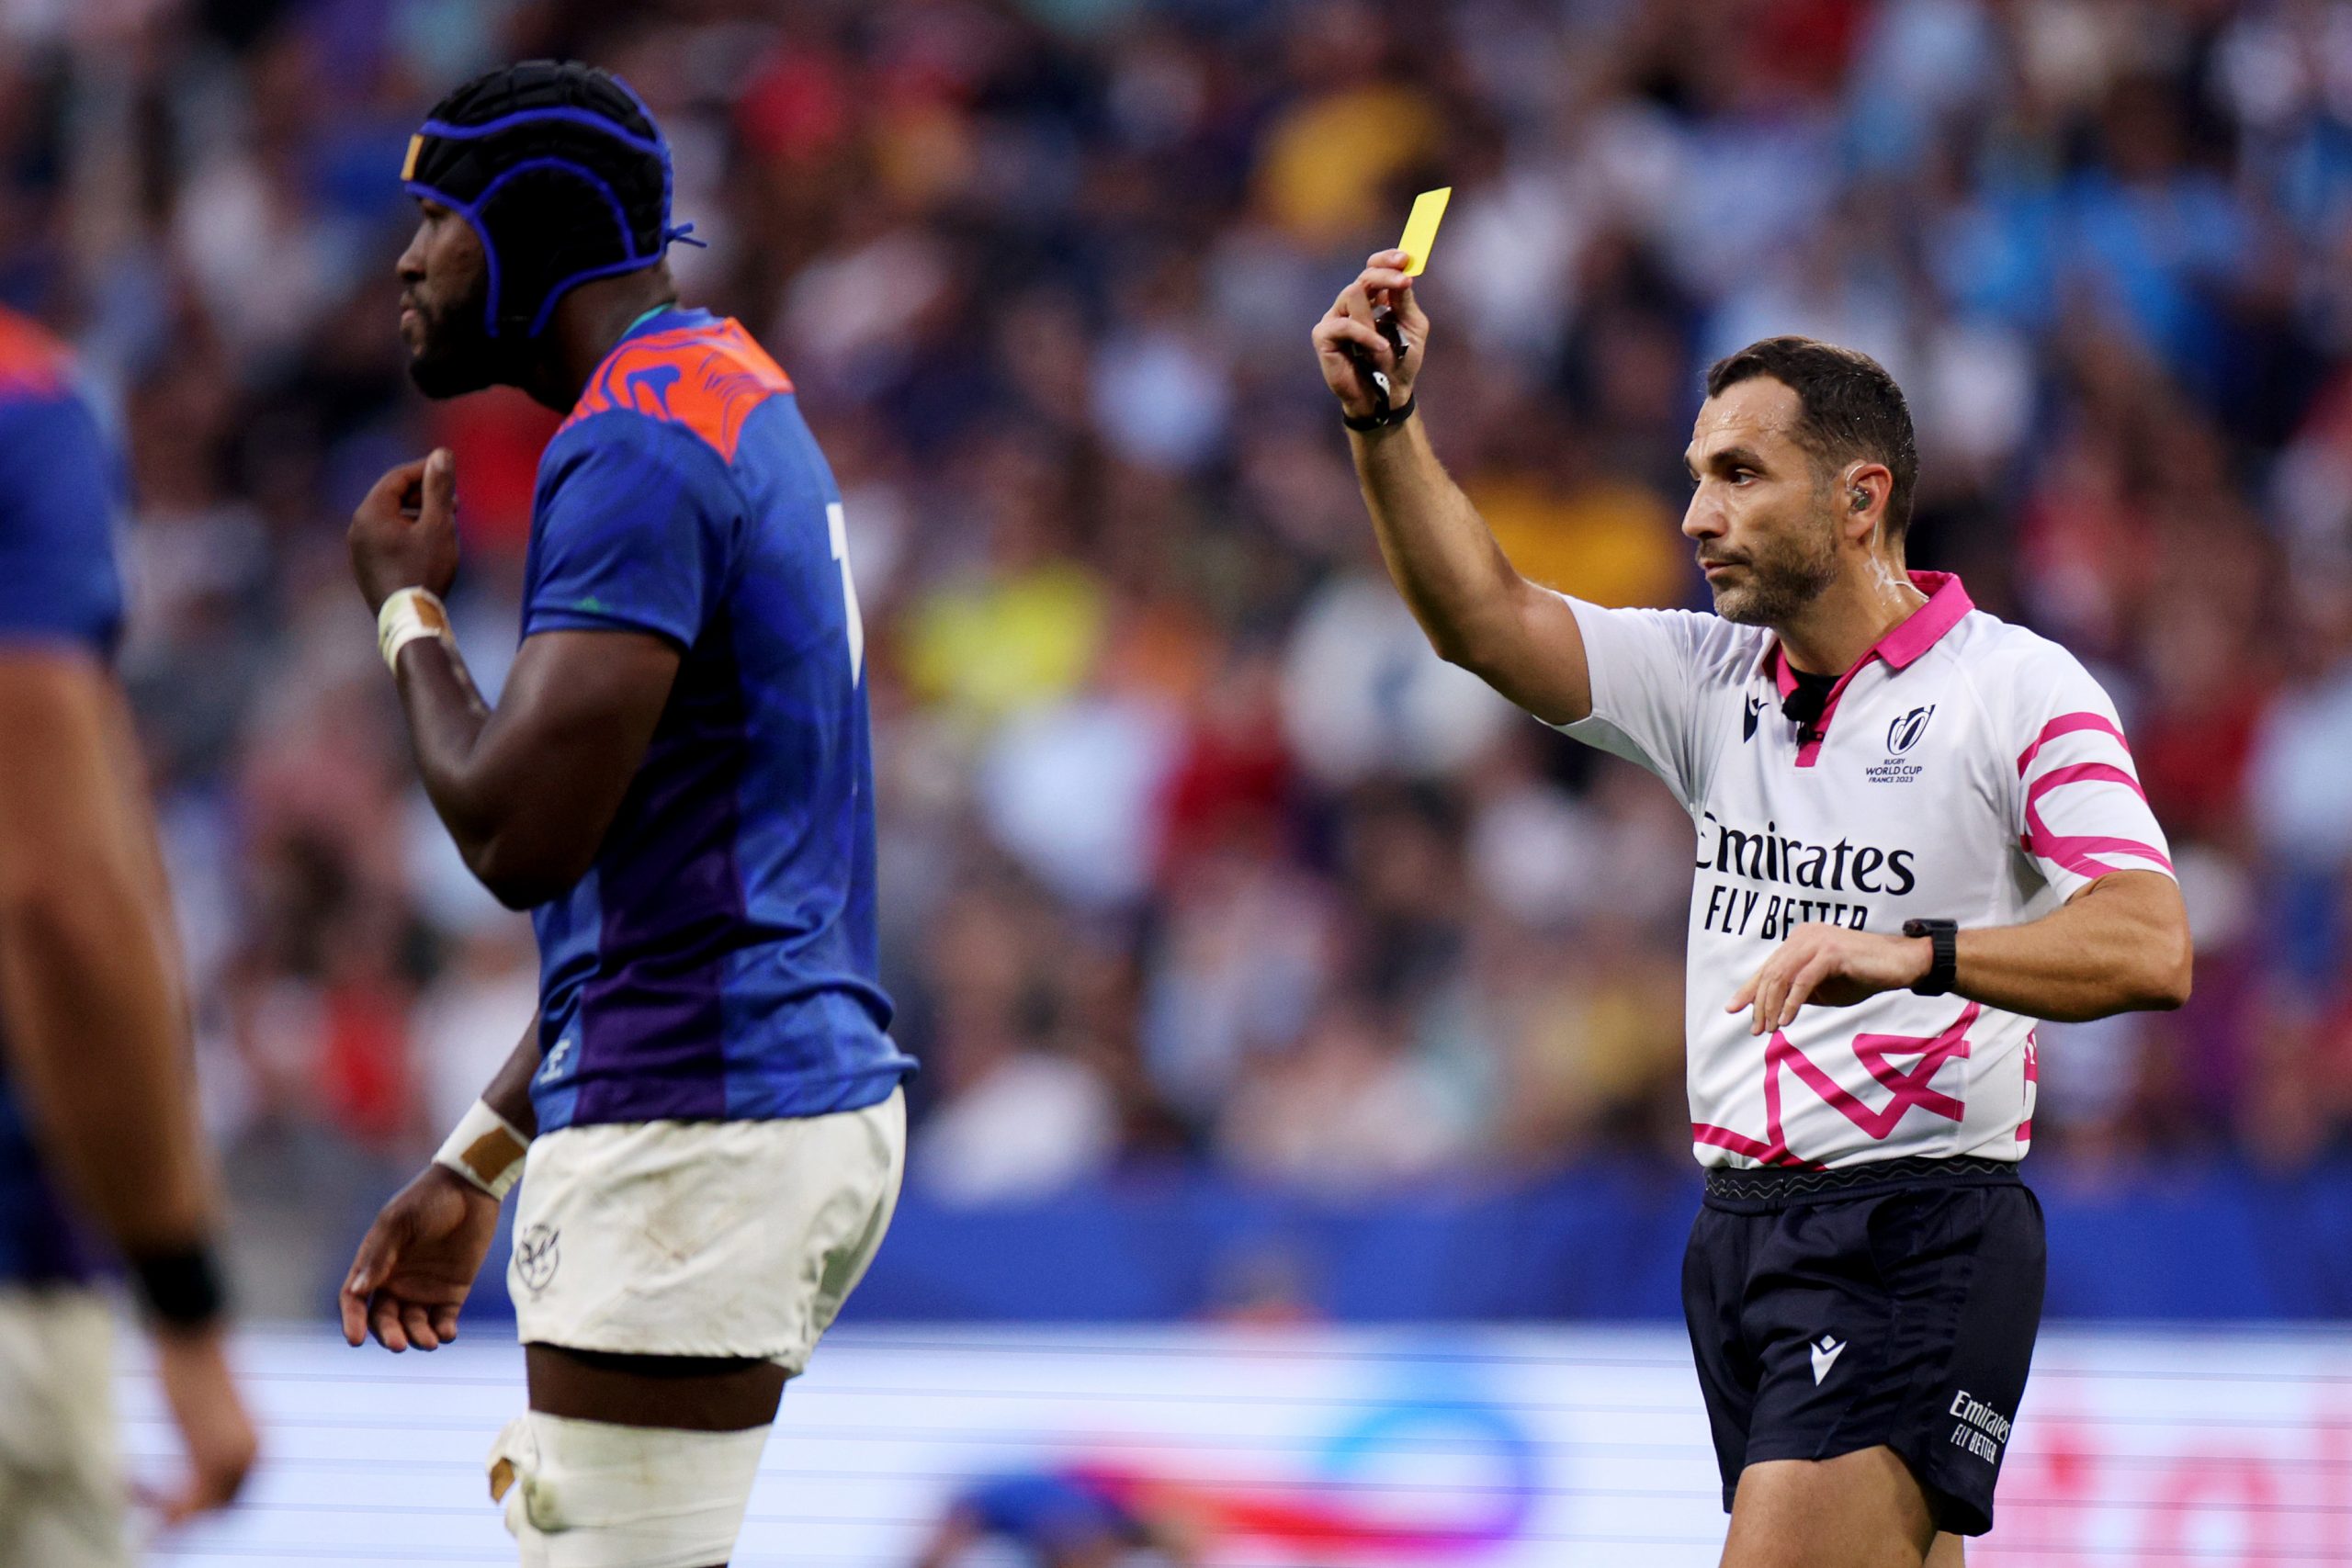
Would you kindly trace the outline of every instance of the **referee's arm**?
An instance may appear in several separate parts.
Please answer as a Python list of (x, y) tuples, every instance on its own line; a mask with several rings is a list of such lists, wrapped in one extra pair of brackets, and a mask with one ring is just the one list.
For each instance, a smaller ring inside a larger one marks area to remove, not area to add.
[[(2055, 1021), (2083, 1021), (2129, 1010), (2175, 1009), (2188, 1000), (2191, 984), (2191, 940), (2184, 902), (2177, 883), (2158, 872), (2126, 869), (2098, 878), (2050, 916), (2020, 925), (1961, 931), (1957, 936), (1956, 992), (1991, 1008)], [(1928, 939), (1905, 939), (1922, 945)]]
[[(1476, 673), (1512, 702), (1551, 724), (1571, 724), (1591, 712), (1590, 682), (1583, 641), (1574, 612), (1564, 599), (1530, 582), (1515, 570), (1470, 502), (1440, 465), (1419, 420), (1411, 416), (1376, 430), (1351, 430), (1350, 440), (1358, 476), (1389, 572), (1438, 654)], [(1349, 420), (1368, 421), (1376, 408), (1374, 392), (1359, 365), (1359, 353), (1389, 377), (1391, 408), (1407, 408), (1425, 355), (1429, 321), (1415, 299), (1401, 250), (1377, 253), (1315, 328), (1312, 335), (1325, 377)], [(1401, 360), (1374, 325), (1376, 308), (1392, 307), (1406, 344)]]
[[(2177, 1008), (2188, 999), (2191, 982), (2191, 942), (2185, 907), (2177, 883), (2157, 872), (2128, 869), (2112, 872), (2082, 887), (2060, 908), (2039, 919), (2013, 926), (1963, 929), (1957, 933), (1953, 993), (2000, 1010), (2053, 1021), (2084, 1021), (2124, 1011)], [(1932, 941), (1816, 924), (1801, 926), (1734, 995), (1726, 1011), (1752, 1010), (1752, 1032), (1762, 1034), (1787, 1026), (1804, 1004), (1845, 1007), (1881, 992), (1917, 985), (1928, 976), (1932, 958)]]

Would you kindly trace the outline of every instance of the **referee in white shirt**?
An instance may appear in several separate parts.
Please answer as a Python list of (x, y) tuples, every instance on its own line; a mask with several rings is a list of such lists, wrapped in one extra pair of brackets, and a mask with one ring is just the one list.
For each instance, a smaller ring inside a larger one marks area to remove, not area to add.
[(1713, 366), (1686, 458), (1694, 488), (1681, 530), (1695, 544), (1716, 614), (1602, 609), (1520, 577), (1433, 454), (1413, 400), (1429, 328), (1394, 250), (1375, 254), (1313, 332), (1391, 575), (1436, 649), (1550, 725), (1645, 766), (1677, 794), (1697, 828), (1686, 1003), (1693, 1145), (1708, 1180), (1684, 1266), (1685, 1310), (1731, 1515), (1724, 1568), (1957, 1568), (1962, 1536), (1985, 1532), (2040, 1316), (2045, 1268), (2041, 1210), (2016, 1173), (2031, 1134), (2036, 1022), (2179, 1005), (2189, 992), (2190, 935), (2163, 837), (2143, 796), (2114, 707), (2064, 649), (1974, 609), (1956, 577), (1905, 570), (1904, 547), (1917, 462), (1908, 409), (1892, 378), (1868, 355), (1800, 337), (1768, 338)]

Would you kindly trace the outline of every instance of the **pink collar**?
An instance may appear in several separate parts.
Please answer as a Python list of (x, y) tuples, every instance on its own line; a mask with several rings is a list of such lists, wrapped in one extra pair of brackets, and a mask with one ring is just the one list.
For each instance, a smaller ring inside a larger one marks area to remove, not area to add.
[[(1907, 573), (1914, 586), (1928, 595), (1928, 602), (1886, 632), (1837, 682), (1839, 688), (1873, 658), (1899, 671), (1917, 661), (1975, 607), (1956, 573), (1923, 570)], [(1773, 672), (1779, 692), (1785, 696), (1797, 684), (1776, 637), (1763, 654)]]
[[(1834, 684), (1814, 734), (1824, 737), (1844, 690), (1862, 669), (1877, 659), (1898, 671), (1920, 659), (1975, 607), (1956, 574), (1935, 571), (1917, 571), (1907, 574), (1915, 586), (1928, 595), (1928, 602), (1883, 635)], [(1785, 698), (1798, 683), (1776, 637), (1764, 652), (1780, 694)], [(1800, 745), (1798, 766), (1812, 766), (1821, 741), (1815, 739)]]

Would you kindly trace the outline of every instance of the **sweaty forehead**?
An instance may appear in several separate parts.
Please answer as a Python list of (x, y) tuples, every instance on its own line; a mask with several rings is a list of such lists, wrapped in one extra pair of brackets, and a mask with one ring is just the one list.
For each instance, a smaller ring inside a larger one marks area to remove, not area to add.
[(1803, 448), (1798, 434), (1803, 411), (1797, 393), (1784, 383), (1770, 377), (1757, 377), (1736, 383), (1704, 401), (1695, 420), (1688, 457), (1694, 465), (1703, 464), (1713, 453), (1739, 446), (1767, 457)]

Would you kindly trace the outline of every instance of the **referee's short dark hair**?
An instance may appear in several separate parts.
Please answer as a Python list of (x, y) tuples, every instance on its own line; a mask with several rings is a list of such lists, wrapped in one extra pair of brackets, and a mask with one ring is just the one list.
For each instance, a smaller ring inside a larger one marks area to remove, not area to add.
[(1864, 353), (1797, 334), (1761, 339), (1714, 363), (1706, 373), (1705, 390), (1710, 399), (1738, 383), (1765, 376), (1783, 382), (1796, 393), (1803, 412), (1795, 436), (1826, 467), (1857, 459), (1883, 463), (1893, 477), (1884, 518), (1889, 538), (1900, 542), (1909, 525), (1917, 470), (1917, 454), (1913, 423), (1904, 395), (1884, 367)]

